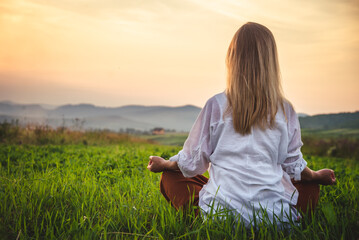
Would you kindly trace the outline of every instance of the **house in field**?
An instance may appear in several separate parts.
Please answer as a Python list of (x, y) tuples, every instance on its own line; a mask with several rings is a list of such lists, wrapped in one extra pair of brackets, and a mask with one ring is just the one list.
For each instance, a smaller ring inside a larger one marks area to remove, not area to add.
[(165, 132), (166, 131), (162, 128), (154, 128), (152, 131), (152, 135), (163, 135)]

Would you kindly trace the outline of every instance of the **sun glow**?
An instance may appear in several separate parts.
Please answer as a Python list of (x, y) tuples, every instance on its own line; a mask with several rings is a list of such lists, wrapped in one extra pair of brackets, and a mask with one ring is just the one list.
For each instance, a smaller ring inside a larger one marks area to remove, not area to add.
[(138, 3), (131, 1), (81, 1), (5, 0), (0, 2), (0, 26), (2, 30), (0, 37), (0, 100), (10, 100), (22, 103), (49, 103), (54, 104), (77, 103), (92, 103), (97, 105), (114, 106), (129, 104), (162, 105), (178, 105), (193, 104), (202, 107), (207, 98), (225, 89), (225, 74), (224, 58), (230, 40), (239, 26), (248, 21), (255, 21), (265, 25), (272, 30), (277, 41), (285, 94), (296, 107), (297, 111), (311, 114), (329, 112), (352, 111), (358, 110), (359, 70), (356, 65), (359, 61), (359, 6), (353, 1), (346, 2), (338, 1), (276, 1), (269, 3), (263, 0), (237, 2), (232, 0), (218, 1), (191, 0), (149, 1)]

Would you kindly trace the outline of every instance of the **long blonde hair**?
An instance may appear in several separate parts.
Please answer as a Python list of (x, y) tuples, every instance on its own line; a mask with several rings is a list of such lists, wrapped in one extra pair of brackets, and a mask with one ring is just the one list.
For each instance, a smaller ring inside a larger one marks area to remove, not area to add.
[(235, 34), (231, 42), (226, 56), (227, 76), (227, 86), (226, 93), (228, 101), (228, 105), (225, 114), (232, 114), (234, 130), (243, 135), (250, 134), (252, 126), (258, 127), (262, 129), (273, 128), (275, 124), (275, 116), (280, 106), (284, 110), (283, 104), (284, 100), (281, 88), (280, 79), (280, 72), (277, 54), (277, 49), (274, 37), (270, 30), (264, 26), (256, 23), (248, 22), (240, 28)]

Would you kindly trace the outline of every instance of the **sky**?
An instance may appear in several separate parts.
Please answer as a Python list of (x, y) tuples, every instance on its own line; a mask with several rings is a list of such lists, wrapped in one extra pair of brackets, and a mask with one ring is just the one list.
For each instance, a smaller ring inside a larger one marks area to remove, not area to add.
[(239, 27), (249, 21), (266, 25), (273, 33), (277, 42), (284, 94), (294, 105), (297, 112), (312, 114), (359, 111), (359, 2), (355, 0), (215, 0), (31, 0), (0, 0), (0, 101), (8, 100), (19, 103), (37, 103), (55, 105), (87, 103), (111, 107), (133, 104), (179, 106), (190, 104), (202, 107), (208, 98), (226, 89), (225, 55), (232, 37)]

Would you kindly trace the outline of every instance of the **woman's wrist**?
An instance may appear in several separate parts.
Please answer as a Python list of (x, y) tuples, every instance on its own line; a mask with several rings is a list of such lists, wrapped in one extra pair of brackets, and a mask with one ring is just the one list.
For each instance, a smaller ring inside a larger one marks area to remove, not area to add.
[(315, 181), (313, 180), (317, 178), (317, 176), (316, 172), (307, 167), (304, 167), (306, 168), (302, 171), (301, 176), (301, 181), (304, 182), (310, 182)]
[(320, 180), (320, 177), (318, 173), (318, 171), (316, 171), (312, 170), (312, 178), (311, 182), (316, 182), (317, 184)]
[(178, 162), (167, 160), (165, 162), (165, 170), (177, 170), (179, 169), (177, 163)]

